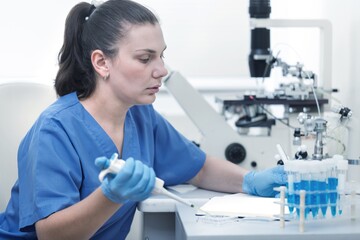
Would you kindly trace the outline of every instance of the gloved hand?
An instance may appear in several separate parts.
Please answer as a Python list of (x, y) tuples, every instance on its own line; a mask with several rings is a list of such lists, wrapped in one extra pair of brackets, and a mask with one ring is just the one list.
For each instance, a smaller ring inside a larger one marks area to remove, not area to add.
[(275, 197), (279, 192), (275, 191), (273, 187), (278, 187), (287, 184), (287, 175), (284, 170), (284, 166), (278, 166), (261, 171), (251, 171), (244, 176), (243, 185), (243, 192), (252, 195), (260, 196), (265, 197)]
[[(130, 200), (133, 201), (142, 201), (150, 196), (155, 184), (155, 173), (153, 169), (147, 166), (140, 161), (132, 158), (128, 158), (125, 162), (125, 164), (121, 170), (116, 174), (108, 174), (103, 181), (101, 187), (103, 193), (107, 198), (116, 203), (121, 203), (123, 204)], [(100, 157), (95, 160), (95, 164), (102, 170), (106, 166), (108, 166), (110, 160), (105, 157)]]

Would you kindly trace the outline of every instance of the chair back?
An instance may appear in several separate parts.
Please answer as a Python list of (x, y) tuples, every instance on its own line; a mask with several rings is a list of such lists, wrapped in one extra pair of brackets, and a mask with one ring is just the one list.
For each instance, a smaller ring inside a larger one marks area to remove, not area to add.
[(53, 86), (38, 83), (28, 82), (9, 82), (7, 83), (0, 83), (0, 212), (4, 211), (10, 198), (11, 193), (11, 189), (15, 182), (18, 176), (17, 165), (17, 153), (20, 142), (42, 111), (48, 106), (56, 100), (56, 94)]

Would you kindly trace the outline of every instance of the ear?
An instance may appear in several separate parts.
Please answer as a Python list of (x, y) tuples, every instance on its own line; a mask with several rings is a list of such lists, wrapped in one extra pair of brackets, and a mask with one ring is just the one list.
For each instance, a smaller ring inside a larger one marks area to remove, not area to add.
[(95, 71), (101, 78), (106, 79), (108, 78), (109, 74), (109, 64), (108, 59), (101, 50), (96, 50), (92, 52), (91, 57), (92, 64), (95, 70)]

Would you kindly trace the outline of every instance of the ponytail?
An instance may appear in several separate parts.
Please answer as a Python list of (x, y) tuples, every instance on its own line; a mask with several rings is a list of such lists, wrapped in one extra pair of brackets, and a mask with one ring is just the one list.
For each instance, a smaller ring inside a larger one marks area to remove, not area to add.
[(90, 58), (86, 59), (82, 45), (82, 34), (84, 26), (87, 22), (86, 18), (88, 18), (89, 12), (91, 15), (92, 5), (88, 3), (82, 2), (73, 7), (66, 19), (64, 37), (64, 41), (58, 56), (59, 64), (59, 69), (55, 81), (55, 88), (58, 95), (62, 96), (72, 92), (76, 91), (79, 98), (85, 98), (92, 92), (96, 85), (94, 75), (94, 71), (91, 65)]

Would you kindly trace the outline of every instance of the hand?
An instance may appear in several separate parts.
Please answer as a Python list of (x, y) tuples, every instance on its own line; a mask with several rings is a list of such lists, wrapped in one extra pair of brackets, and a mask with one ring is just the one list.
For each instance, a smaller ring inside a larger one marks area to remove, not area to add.
[(284, 166), (277, 166), (272, 168), (261, 171), (251, 171), (244, 176), (243, 185), (243, 192), (253, 195), (265, 197), (275, 197), (279, 192), (275, 191), (274, 188), (281, 186), (286, 184), (287, 180), (287, 175), (284, 170)]
[[(141, 201), (149, 197), (154, 187), (155, 181), (155, 174), (153, 169), (147, 166), (140, 161), (132, 158), (128, 158), (125, 162), (125, 164), (121, 170), (116, 174), (108, 174), (102, 183), (101, 188), (104, 195), (109, 199), (114, 202), (123, 204), (130, 200), (133, 201)], [(110, 160), (105, 157), (100, 157), (95, 160), (95, 164), (101, 169), (106, 168), (109, 164)]]

